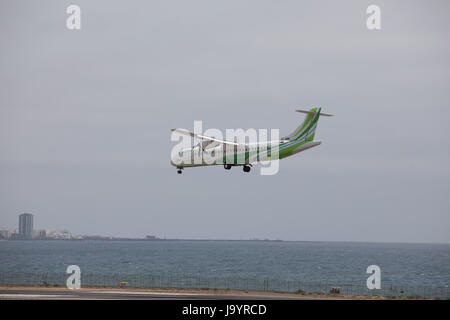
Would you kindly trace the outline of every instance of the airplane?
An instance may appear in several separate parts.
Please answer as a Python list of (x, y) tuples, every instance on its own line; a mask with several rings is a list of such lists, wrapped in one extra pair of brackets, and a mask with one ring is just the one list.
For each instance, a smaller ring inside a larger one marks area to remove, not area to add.
[[(276, 146), (278, 149), (278, 155), (277, 160), (288, 157), (321, 144), (321, 141), (314, 141), (315, 132), (318, 122), (320, 116), (334, 116), (330, 114), (322, 113), (320, 108), (315, 107), (309, 110), (296, 110), (294, 111), (306, 114), (304, 121), (290, 134), (276, 141), (266, 141), (251, 143), (240, 143), (217, 139), (212, 137), (196, 134), (183, 129), (173, 129), (170, 131), (186, 135), (202, 140), (201, 142), (189, 149), (185, 149), (172, 155), (171, 164), (176, 167), (178, 174), (181, 174), (183, 169), (187, 167), (194, 167), (216, 165), (223, 165), (225, 170), (229, 170), (234, 166), (243, 166), (243, 172), (249, 172), (252, 164), (262, 161), (272, 161), (276, 159), (272, 157), (272, 152)], [(200, 156), (200, 163), (194, 163), (194, 156)], [(209, 160), (205, 161), (203, 156), (208, 156)], [(189, 158), (187, 162), (183, 161)]]

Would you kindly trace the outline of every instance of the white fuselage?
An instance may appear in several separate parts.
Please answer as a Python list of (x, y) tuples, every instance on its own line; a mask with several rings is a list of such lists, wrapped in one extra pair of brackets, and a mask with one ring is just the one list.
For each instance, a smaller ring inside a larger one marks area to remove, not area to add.
[(282, 141), (266, 141), (268, 142), (251, 143), (234, 146), (226, 146), (221, 144), (217, 146), (209, 148), (201, 148), (201, 144), (197, 145), (190, 149), (185, 149), (177, 153), (172, 154), (171, 160), (171, 164), (178, 167), (185, 167), (228, 164), (239, 165), (249, 164), (260, 161), (275, 160), (275, 155), (273, 155)]

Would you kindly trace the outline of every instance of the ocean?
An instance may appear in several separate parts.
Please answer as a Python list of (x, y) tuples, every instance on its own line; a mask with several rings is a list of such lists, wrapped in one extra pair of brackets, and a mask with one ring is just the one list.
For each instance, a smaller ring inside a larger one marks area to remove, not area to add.
[(95, 240), (61, 241), (0, 241), (0, 272), (4, 283), (10, 273), (47, 274), (64, 274), (68, 265), (79, 265), (82, 274), (98, 275), (157, 276), (178, 276), (182, 277), (248, 279), (252, 280), (291, 281), (301, 283), (342, 286), (351, 285), (364, 287), (369, 276), (366, 272), (368, 265), (378, 265), (381, 270), (381, 287), (450, 287), (450, 244), (357, 243), (353, 242), (225, 241), (164, 240), (146, 241), (109, 241)]

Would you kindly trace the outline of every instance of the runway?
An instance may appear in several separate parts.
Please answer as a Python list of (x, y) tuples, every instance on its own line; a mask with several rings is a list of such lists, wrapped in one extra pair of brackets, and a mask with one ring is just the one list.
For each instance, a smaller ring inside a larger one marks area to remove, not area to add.
[(315, 299), (311, 297), (297, 296), (288, 294), (284, 295), (254, 294), (236, 294), (183, 292), (178, 292), (144, 291), (121, 289), (85, 289), (71, 290), (64, 288), (18, 288), (20, 287), (8, 288), (0, 288), (0, 300), (80, 300), (281, 300), (304, 300)]

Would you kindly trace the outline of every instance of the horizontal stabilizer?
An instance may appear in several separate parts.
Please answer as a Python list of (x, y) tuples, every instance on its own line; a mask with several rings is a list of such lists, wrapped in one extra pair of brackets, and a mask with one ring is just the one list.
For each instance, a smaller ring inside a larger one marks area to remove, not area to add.
[[(316, 112), (305, 110), (294, 110), (297, 112), (308, 114), (315, 114)], [(332, 116), (334, 115), (330, 114), (323, 113), (321, 111), (320, 116)]]

